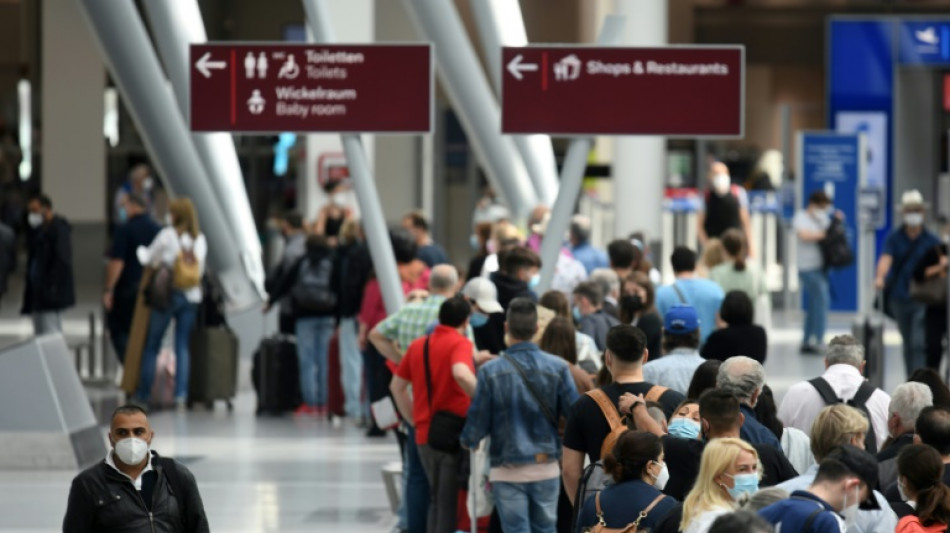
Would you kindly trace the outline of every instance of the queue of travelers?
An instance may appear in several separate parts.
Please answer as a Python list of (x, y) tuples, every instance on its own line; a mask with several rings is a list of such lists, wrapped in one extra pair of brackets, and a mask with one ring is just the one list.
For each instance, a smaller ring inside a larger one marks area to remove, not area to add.
[[(592, 244), (590, 219), (573, 216), (550, 291), (538, 291), (539, 246), (551, 214), (545, 207), (535, 210), (527, 238), (508, 218), (507, 210), (486, 207), (474, 230), (478, 254), (467, 272), (460, 272), (431, 234), (429, 221), (422, 212), (408, 212), (390, 234), (406, 304), (387, 314), (359, 222), (335, 199), (310, 226), (296, 213), (283, 218), (284, 254), (268, 281), (268, 308), (280, 306), (280, 330), (295, 335), (300, 397), (294, 417), (343, 416), (375, 438), (395, 432), (403, 460), (402, 495), (396, 530), (412, 533), (444, 533), (476, 527), (507, 533), (639, 531), (698, 533), (726, 531), (782, 531), (862, 533), (945, 531), (950, 523), (950, 390), (933, 370), (939, 363), (939, 304), (915, 301), (910, 286), (947, 276), (947, 246), (922, 227), (923, 201), (919, 194), (903, 195), (904, 224), (888, 240), (875, 279), (900, 326), (909, 380), (888, 394), (864, 380), (864, 346), (848, 334), (825, 341), (828, 281), (818, 245), (838, 214), (823, 191), (814, 193), (794, 224), (799, 240), (799, 276), (809, 299), (801, 352), (824, 355), (825, 372), (795, 385), (776, 405), (763, 364), (768, 356), (768, 332), (755, 321), (757, 302), (766, 292), (763, 274), (751, 265), (747, 200), (731, 183), (726, 165), (716, 164), (700, 222), (703, 259), (689, 247), (677, 246), (668, 257), (676, 279), (662, 286), (642, 235), (613, 241), (602, 251)], [(152, 450), (146, 412), (162, 337), (175, 319), (176, 403), (187, 401), (189, 339), (201, 293), (208, 248), (193, 205), (186, 197), (171, 202), (165, 228), (146, 220), (150, 201), (131, 189), (118, 201), (124, 217), (107, 266), (104, 302), (117, 326), (112, 339), (120, 356), (140, 350), (143, 368), (133, 404), (115, 412), (109, 457), (74, 481), (67, 520), (86, 525), (73, 531), (109, 529), (99, 518), (89, 516), (90, 490), (119, 484), (153, 500), (162, 520), (188, 520), (194, 532), (208, 529), (193, 478), (185, 468), (162, 460)], [(171, 273), (167, 307), (151, 309), (137, 349), (126, 321), (142, 278), (166, 267)], [(34, 201), (37, 243), (30, 262), (64, 268), (45, 258), (68, 244), (68, 224), (54, 216), (49, 198)], [(61, 307), (37, 307), (43, 296), (27, 284), (36, 328), (56, 328)], [(472, 518), (458, 503), (471, 492), (492, 504)], [(390, 401), (400, 420), (396, 429), (382, 423), (374, 406)], [(330, 376), (328, 360), (332, 338), (338, 338), (342, 374)], [(331, 380), (340, 380), (346, 403), (339, 414), (330, 406)], [(142, 518), (138, 507), (122, 511)]]

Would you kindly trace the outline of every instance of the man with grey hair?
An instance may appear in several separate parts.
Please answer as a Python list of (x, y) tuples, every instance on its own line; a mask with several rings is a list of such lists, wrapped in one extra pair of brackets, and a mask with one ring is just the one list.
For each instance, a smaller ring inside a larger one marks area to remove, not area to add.
[(865, 446), (872, 454), (881, 447), (888, 433), (888, 425), (890, 396), (885, 392), (870, 385), (862, 374), (865, 364), (863, 346), (851, 335), (841, 335), (833, 338), (828, 346), (825, 361), (825, 372), (819, 377), (793, 385), (786, 394), (778, 411), (778, 417), (789, 427), (795, 427), (810, 435), (812, 424), (820, 411), (827, 405), (835, 403), (847, 403), (868, 414), (870, 426)]
[(620, 295), (621, 287), (621, 281), (615, 270), (611, 268), (597, 268), (589, 275), (589, 280), (600, 285), (604, 295), (603, 302), (603, 311), (619, 319), (618, 299)]
[(593, 247), (589, 241), (591, 232), (591, 222), (589, 218), (583, 215), (577, 214), (572, 217), (569, 230), (570, 250), (572, 254), (584, 267), (588, 274), (599, 268), (605, 268), (609, 267), (608, 257), (605, 251)]
[(775, 434), (756, 419), (754, 408), (765, 384), (765, 374), (764, 367), (757, 361), (747, 356), (735, 356), (727, 359), (720, 366), (717, 377), (717, 388), (730, 392), (738, 398), (744, 419), (740, 432), (741, 438), (751, 444), (762, 444), (769, 445), (781, 450), (781, 444)]
[(916, 423), (920, 414), (925, 408), (933, 405), (933, 393), (927, 385), (917, 382), (906, 382), (896, 387), (892, 395), (889, 407), (888, 430), (889, 439), (877, 457), (879, 464), (879, 475), (880, 487), (885, 488), (897, 481), (898, 472), (897, 465), (897, 454), (906, 446), (914, 443), (914, 438)]
[(554, 533), (556, 529), (560, 476), (561, 441), (558, 432), (559, 420), (567, 415), (578, 394), (567, 363), (558, 357), (543, 352), (531, 341), (538, 329), (536, 305), (529, 298), (516, 298), (509, 304), (505, 326), (510, 348), (502, 356), (485, 364), (478, 370), (476, 389), (460, 439), (462, 446), (474, 449), (484, 437), (491, 436), (490, 454), (492, 490), (503, 531), (530, 531)]
[[(401, 309), (378, 324), (369, 334), (369, 339), (382, 356), (398, 365), (401, 361), (405, 352), (414, 341), (424, 336), (430, 326), (438, 321), (439, 311), (443, 302), (455, 294), (459, 279), (457, 271), (453, 265), (441, 264), (431, 268), (428, 286), (429, 294), (424, 300), (406, 304)], [(409, 529), (425, 528), (430, 500), (429, 486), (416, 444), (415, 430), (411, 425), (407, 428), (408, 437), (406, 441), (404, 462), (405, 498), (407, 502)], [(467, 337), (472, 337), (469, 327)]]

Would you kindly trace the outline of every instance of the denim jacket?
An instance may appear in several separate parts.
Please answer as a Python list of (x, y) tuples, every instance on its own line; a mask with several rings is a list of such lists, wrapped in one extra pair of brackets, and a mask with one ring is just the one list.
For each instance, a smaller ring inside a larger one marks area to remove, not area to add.
[[(461, 436), (461, 444), (474, 449), (482, 438), (490, 435), (490, 466), (531, 464), (561, 458), (561, 444), (557, 428), (544, 414), (516, 369), (505, 359), (501, 357), (484, 365), (478, 370), (476, 391), (469, 410), (465, 427)], [(541, 351), (534, 343), (524, 342), (510, 346), (506, 353), (521, 365), (526, 375), (556, 418), (566, 417), (572, 404), (578, 399), (578, 394), (567, 363), (561, 359)]]

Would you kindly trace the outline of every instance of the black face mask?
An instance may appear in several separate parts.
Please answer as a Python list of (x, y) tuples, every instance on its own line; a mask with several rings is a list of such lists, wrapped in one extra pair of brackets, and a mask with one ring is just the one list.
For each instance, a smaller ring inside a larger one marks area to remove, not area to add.
[(632, 295), (625, 295), (621, 297), (620, 302), (621, 308), (632, 313), (640, 312), (644, 307), (644, 303), (639, 294), (634, 294)]

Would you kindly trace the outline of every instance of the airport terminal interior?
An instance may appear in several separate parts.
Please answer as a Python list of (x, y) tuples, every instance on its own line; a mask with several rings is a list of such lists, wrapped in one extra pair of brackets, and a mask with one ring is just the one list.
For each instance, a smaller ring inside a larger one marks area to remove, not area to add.
[[(99, 531), (64, 522), (74, 477), (112, 455), (109, 434), (112, 410), (129, 402), (147, 409), (153, 450), (184, 465), (194, 476), (212, 532), (364, 531), (426, 533), (425, 525), (407, 525), (405, 437), (379, 423), (402, 410), (388, 398), (390, 377), (376, 333), (441, 277), (443, 262), (455, 267), (452, 292), (462, 291), (475, 349), (497, 356), (505, 347), (502, 311), (516, 294), (496, 274), (536, 301), (549, 291), (565, 295), (563, 315), (572, 335), (588, 322), (587, 281), (626, 323), (639, 323), (626, 302), (655, 300), (665, 336), (680, 326), (661, 314), (660, 289), (685, 278), (673, 258), (688, 248), (697, 270), (724, 297), (715, 266), (740, 259), (755, 277), (747, 312), (767, 335), (767, 356), (758, 357), (778, 406), (794, 384), (823, 375), (827, 345), (838, 335), (854, 335), (867, 356), (866, 379), (889, 394), (925, 365), (950, 382), (946, 248), (950, 235), (950, 0), (0, 0), (0, 532)], [(903, 299), (920, 312), (886, 317), (876, 302), (893, 299), (899, 276), (880, 269), (882, 255), (903, 275)], [(269, 374), (271, 351), (289, 347), (295, 393)], [(502, 303), (484, 328), (500, 328), (496, 340), (479, 335), (485, 294)], [(837, 226), (847, 257), (832, 264), (822, 244)], [(595, 376), (603, 361), (605, 329), (590, 339)], [(726, 328), (717, 308), (689, 332)], [(462, 503), (456, 530), (498, 531), (484, 520), (472, 529)], [(302, 312), (307, 283), (319, 284), (316, 306)], [(613, 264), (616, 242), (632, 250), (626, 266)], [(930, 246), (914, 249), (905, 233), (921, 229)], [(490, 293), (468, 293), (472, 279), (489, 280)], [(197, 392), (205, 383), (225, 382), (224, 393)], [(190, 352), (187, 370), (176, 366), (176, 350)], [(297, 382), (302, 371), (316, 372), (306, 388)], [(917, 259), (933, 251), (934, 264), (918, 266)], [(425, 327), (444, 319), (434, 306)], [(521, 278), (517, 260), (530, 262)]]

